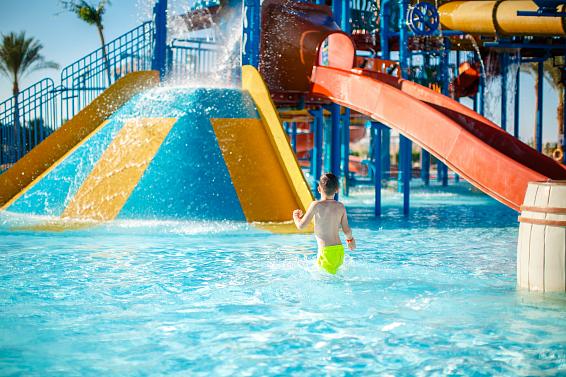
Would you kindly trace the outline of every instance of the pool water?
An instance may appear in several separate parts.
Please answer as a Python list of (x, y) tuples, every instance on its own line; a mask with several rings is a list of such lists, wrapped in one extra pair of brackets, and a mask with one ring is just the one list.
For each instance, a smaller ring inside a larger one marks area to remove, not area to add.
[(337, 277), (322, 273), (314, 266), (315, 242), (311, 235), (275, 235), (241, 223), (123, 221), (92, 229), (52, 233), (16, 230), (35, 220), (6, 213), (0, 214), (0, 375), (84, 375), (248, 375), (252, 376), (293, 375), (319, 376), (324, 375), (566, 375), (566, 296), (520, 292), (515, 288), (517, 214), (462, 184), (449, 189), (415, 190), (411, 218), (401, 217), (399, 193), (384, 192), (384, 217), (379, 221), (372, 216), (372, 191), (356, 190), (346, 201), (359, 249), (350, 254)]

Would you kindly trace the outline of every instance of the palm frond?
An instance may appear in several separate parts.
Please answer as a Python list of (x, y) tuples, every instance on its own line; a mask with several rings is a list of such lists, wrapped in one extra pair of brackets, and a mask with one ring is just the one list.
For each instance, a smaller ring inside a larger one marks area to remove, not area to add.
[(102, 25), (102, 17), (106, 10), (106, 6), (110, 4), (110, 2), (106, 0), (100, 0), (97, 5), (85, 0), (61, 0), (61, 3), (64, 8), (73, 13), (79, 18), (88, 24), (98, 26)]
[(16, 33), (12, 32), (1, 36), (0, 45), (0, 73), (8, 77), (13, 82), (17, 82), (19, 78), (27, 74), (40, 69), (58, 68), (57, 63), (45, 61), (44, 57), (40, 54), (43, 47), (40, 42), (33, 38), (27, 38), (24, 32)]

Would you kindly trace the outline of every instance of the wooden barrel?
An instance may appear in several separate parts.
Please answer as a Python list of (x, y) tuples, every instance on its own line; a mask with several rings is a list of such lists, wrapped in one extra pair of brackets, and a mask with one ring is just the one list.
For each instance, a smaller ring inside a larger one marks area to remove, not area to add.
[(529, 183), (519, 219), (520, 223), (517, 256), (517, 276), (518, 286), (532, 291), (561, 292), (566, 292), (566, 181), (550, 181), (546, 182), (533, 182)]

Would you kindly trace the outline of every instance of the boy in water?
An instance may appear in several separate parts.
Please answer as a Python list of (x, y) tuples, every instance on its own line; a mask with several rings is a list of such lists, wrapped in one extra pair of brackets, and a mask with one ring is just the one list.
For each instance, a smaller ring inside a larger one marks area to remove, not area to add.
[(333, 199), (338, 190), (338, 179), (333, 173), (326, 173), (321, 176), (318, 187), (318, 190), (321, 195), (320, 200), (312, 202), (304, 216), (300, 209), (293, 211), (293, 219), (298, 229), (302, 229), (309, 224), (314, 216), (314, 231), (318, 246), (317, 264), (332, 274), (336, 274), (338, 268), (342, 265), (344, 257), (344, 249), (339, 236), (340, 225), (346, 237), (347, 244), (350, 250), (356, 249), (356, 244), (349, 226), (346, 211), (343, 204)]

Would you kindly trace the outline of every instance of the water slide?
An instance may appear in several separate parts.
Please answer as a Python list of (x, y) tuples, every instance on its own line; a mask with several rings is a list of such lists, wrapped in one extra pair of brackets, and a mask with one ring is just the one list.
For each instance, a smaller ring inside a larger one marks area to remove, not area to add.
[[(355, 56), (355, 47), (350, 37), (342, 32), (333, 19), (331, 10), (327, 7), (279, 0), (267, 0), (263, 2), (262, 19), (263, 30), (262, 39), (262, 60), (260, 64), (260, 71), (273, 92), (299, 92), (308, 90), (308, 94), (317, 95), (366, 115), (395, 129), (430, 152), (476, 187), (515, 210), (520, 210), (529, 181), (566, 180), (566, 169), (560, 164), (541, 154), (504, 131), (492, 122), (455, 101), (420, 85), (388, 75), (354, 68)], [(480, 1), (466, 1), (454, 3), (474, 3), (478, 6), (496, 2)]]
[[(508, 35), (551, 36), (566, 36), (566, 23), (563, 17), (543, 17), (535, 16), (539, 8), (538, 3), (563, 12), (566, 7), (558, 1), (541, 1), (521, 0), (471, 1), (453, 1), (442, 4), (438, 9), (441, 23), (444, 29), (457, 30), (472, 34), (492, 36), (499, 35)], [(531, 12), (529, 16), (518, 16), (517, 12)]]
[[(171, 88), (155, 87), (159, 80), (156, 72), (132, 74), (108, 89), (96, 101), (48, 138), (0, 177), (1, 209), (14, 213), (39, 216), (49, 220), (38, 225), (38, 229), (55, 230), (80, 227), (113, 220), (227, 220), (277, 224), (260, 226), (276, 232), (290, 232), (295, 227), (278, 224), (290, 220), (292, 211), (297, 208), (306, 209), (312, 200), (312, 194), (288, 142), (275, 108), (259, 73), (253, 67), (243, 67), (243, 90), (226, 88)], [(111, 102), (113, 107), (99, 111)]]
[(566, 169), (548, 157), (538, 153), (533, 149), (499, 128), (494, 124), (455, 101), (417, 84), (390, 76), (356, 69), (350, 70), (328, 67), (316, 66), (311, 77), (313, 84), (313, 93), (323, 95), (335, 102), (364, 114), (395, 129), (427, 150), (472, 184), (489, 195), (514, 209), (519, 210), (524, 198), (528, 183), (532, 181), (559, 180), (566, 179)]

